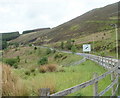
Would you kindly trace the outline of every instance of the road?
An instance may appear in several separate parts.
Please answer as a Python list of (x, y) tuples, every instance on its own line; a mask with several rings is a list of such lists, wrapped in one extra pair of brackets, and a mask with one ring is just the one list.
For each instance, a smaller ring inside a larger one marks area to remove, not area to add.
[[(109, 69), (113, 68), (115, 66), (119, 65), (118, 69), (120, 69), (120, 60), (106, 57), (99, 56), (91, 54), (85, 53), (76, 53), (74, 54), (79, 55), (91, 60), (95, 62), (100, 63), (98, 64), (104, 67), (104, 68)], [(69, 54), (73, 53), (69, 51), (59, 50), (54, 48), (50, 48), (51, 50), (55, 50), (59, 52), (67, 53), (71, 53)], [(35, 47), (47, 48), (49, 47), (41, 46), (37, 46)]]

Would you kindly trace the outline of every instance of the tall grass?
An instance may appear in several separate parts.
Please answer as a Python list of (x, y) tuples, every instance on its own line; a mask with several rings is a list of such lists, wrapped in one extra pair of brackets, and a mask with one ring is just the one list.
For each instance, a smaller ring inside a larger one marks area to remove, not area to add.
[(9, 66), (4, 64), (2, 67), (3, 67), (3, 71), (2, 74), (3, 72), (2, 76), (3, 74), (2, 83), (3, 81), (2, 86), (2, 96), (29, 96), (33, 95), (37, 96), (40, 95), (40, 88), (50, 88), (50, 93), (54, 93), (56, 90), (56, 80), (53, 78), (55, 77), (49, 76), (50, 77), (46, 76), (41, 78), (43, 79), (36, 77), (36, 79), (28, 80), (30, 79), (26, 80), (25, 80), (21, 78), (12, 71), (13, 69)]
[[(33, 79), (32, 82), (32, 88), (33, 86), (32, 90), (35, 94), (36, 95), (40, 95), (40, 89), (43, 88), (50, 88), (50, 93), (52, 93), (56, 92), (56, 81), (54, 77), (50, 76), (48, 76), (50, 77), (46, 76), (41, 79), (39, 77), (39, 80), (36, 76), (37, 79)], [(37, 81), (36, 82), (36, 80), (37, 80)]]
[(2, 77), (2, 95), (5, 96), (25, 96), (29, 94), (27, 87), (25, 85), (21, 79), (17, 76), (12, 73), (12, 68), (9, 66), (3, 64), (2, 68), (3, 66)]

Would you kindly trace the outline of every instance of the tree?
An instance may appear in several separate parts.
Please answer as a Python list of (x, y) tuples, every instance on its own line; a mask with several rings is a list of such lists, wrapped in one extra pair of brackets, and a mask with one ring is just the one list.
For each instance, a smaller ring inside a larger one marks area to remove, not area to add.
[(37, 50), (37, 47), (34, 47), (34, 50)]
[(33, 44), (29, 44), (29, 47), (33, 46), (31, 45)]
[(18, 66), (18, 62), (17, 58), (7, 58), (9, 59), (5, 59), (5, 63), (9, 65), (14, 67), (15, 68), (19, 67)]
[(64, 49), (64, 42), (61, 42), (61, 49)]
[(48, 63), (48, 58), (47, 57), (43, 57), (39, 59), (38, 63), (39, 65), (43, 65)]
[(71, 50), (72, 45), (71, 40), (68, 40), (66, 43), (66, 48), (69, 50)]
[(75, 45), (74, 44), (71, 48), (72, 53), (75, 53), (77, 49)]
[[(7, 41), (2, 41), (2, 45), (0, 45), (1, 50), (2, 49), (6, 49), (7, 47)], [(1, 48), (1, 46), (2, 46), (2, 47)]]
[(20, 58), (21, 57), (17, 56), (17, 61), (20, 62)]
[(73, 45), (75, 42), (75, 40), (72, 40)]
[(19, 43), (15, 42), (14, 45), (15, 47), (19, 47)]
[(47, 55), (51, 53), (52, 52), (50, 48), (47, 48), (46, 53)]

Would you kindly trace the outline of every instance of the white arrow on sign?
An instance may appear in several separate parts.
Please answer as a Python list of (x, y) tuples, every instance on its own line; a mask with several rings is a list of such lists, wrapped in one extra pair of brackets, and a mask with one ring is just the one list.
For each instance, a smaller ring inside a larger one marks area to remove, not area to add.
[(89, 44), (84, 44), (83, 47), (83, 52), (90, 52), (91, 50), (91, 45)]

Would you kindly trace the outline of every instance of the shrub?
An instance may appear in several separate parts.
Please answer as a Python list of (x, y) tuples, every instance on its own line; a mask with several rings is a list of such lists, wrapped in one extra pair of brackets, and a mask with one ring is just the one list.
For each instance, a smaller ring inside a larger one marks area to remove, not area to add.
[(31, 72), (35, 72), (35, 69), (31, 69)]
[(61, 46), (60, 44), (61, 49), (64, 49), (64, 42), (61, 42)]
[(17, 47), (16, 49), (15, 47), (15, 51), (18, 51)]
[(52, 52), (55, 53), (56, 53), (56, 52), (55, 48)]
[(17, 61), (20, 62), (20, 58), (21, 57), (17, 56)]
[(54, 59), (60, 58), (63, 57), (63, 54), (59, 53), (60, 54), (55, 54)]
[(29, 47), (33, 46), (31, 45), (33, 44), (29, 44)]
[(17, 66), (18, 64), (18, 60), (15, 58), (8, 58), (10, 59), (6, 59), (5, 62), (7, 64), (11, 66), (15, 66), (13, 67), (15, 68), (19, 67)]
[(30, 75), (30, 71), (26, 71), (25, 74), (26, 75)]
[(44, 58), (40, 58), (40, 61), (39, 59), (38, 64), (43, 65), (48, 63), (48, 58), (46, 57), (42, 57)]
[(15, 48), (16, 47), (19, 47), (19, 43), (14, 43)]
[(69, 39), (66, 43), (66, 48), (69, 50), (71, 50), (72, 45), (72, 41), (70, 40)]
[(30, 70), (31, 72), (35, 72), (35, 68), (33, 67), (31, 67)]
[(57, 65), (55, 64), (49, 64), (51, 65), (47, 65), (47, 68), (49, 72), (53, 72), (57, 70)]
[(74, 45), (75, 41), (75, 40), (71, 40), (71, 41)]
[(72, 53), (75, 53), (76, 51), (77, 50), (75, 45), (74, 44), (71, 48)]
[(27, 59), (25, 59), (25, 63), (27, 63)]
[(37, 50), (37, 47), (34, 47), (34, 50)]
[(31, 51), (29, 51), (29, 55), (30, 55), (34, 52)]
[(39, 72), (43, 73), (47, 72), (48, 69), (47, 68), (45, 64), (44, 66), (40, 66), (39, 71)]
[(43, 73), (48, 72), (55, 72), (56, 71), (58, 66), (55, 64), (48, 64), (50, 65), (46, 65), (40, 66), (39, 71), (39, 72)]
[(106, 53), (102, 52), (100, 54), (102, 57), (106, 55), (104, 54)]
[(47, 48), (46, 53), (47, 55), (51, 53), (52, 53), (51, 49), (49, 48)]

